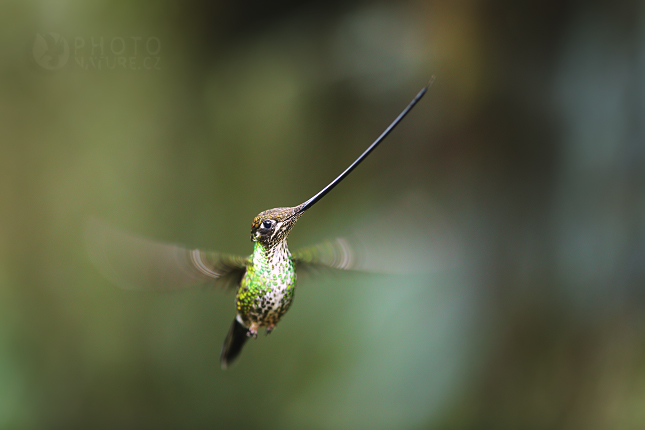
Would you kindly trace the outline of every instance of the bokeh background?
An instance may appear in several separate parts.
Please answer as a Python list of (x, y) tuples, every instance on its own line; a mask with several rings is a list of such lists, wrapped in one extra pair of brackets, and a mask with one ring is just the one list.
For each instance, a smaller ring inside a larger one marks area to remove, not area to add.
[[(645, 10), (644, 2), (467, 0), (457, 1), (151, 1), (7, 0), (0, 3), (0, 429), (281, 428), (346, 429), (641, 429), (645, 427)], [(217, 356), (234, 311), (233, 295), (207, 288), (174, 293), (124, 291), (109, 283), (90, 262), (84, 239), (86, 222), (95, 216), (125, 230), (160, 240), (240, 254), (250, 253), (249, 228), (255, 214), (270, 207), (298, 205), (331, 180), (383, 130), (433, 74), (438, 77), (428, 94), (380, 148), (344, 182), (301, 219), (291, 235), (292, 248), (357, 231), (371, 243), (384, 268), (406, 268), (397, 274), (343, 274), (302, 281), (294, 305), (273, 334), (248, 343), (238, 365), (223, 373)]]

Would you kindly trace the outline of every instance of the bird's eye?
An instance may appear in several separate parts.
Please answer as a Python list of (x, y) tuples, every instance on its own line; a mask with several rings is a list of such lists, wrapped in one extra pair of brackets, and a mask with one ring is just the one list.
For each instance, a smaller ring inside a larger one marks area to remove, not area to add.
[(263, 220), (262, 227), (266, 229), (267, 229), (271, 228), (272, 224), (273, 223), (269, 220), (265, 220), (264, 222)]

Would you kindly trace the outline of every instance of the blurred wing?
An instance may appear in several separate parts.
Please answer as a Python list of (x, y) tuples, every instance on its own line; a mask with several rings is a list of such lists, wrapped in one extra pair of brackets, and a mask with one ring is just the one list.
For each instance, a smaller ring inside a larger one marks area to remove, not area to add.
[(387, 209), (372, 211), (356, 218), (370, 222), (360, 221), (355, 228), (348, 228), (351, 233), (341, 238), (322, 243), (302, 250), (293, 254), (297, 269), (333, 268), (389, 275), (408, 275), (434, 273), (452, 269), (462, 264), (465, 246), (454, 220), (441, 210), (440, 206), (431, 202), (425, 194), (418, 192), (409, 192), (404, 194)]
[(125, 233), (98, 221), (91, 221), (86, 231), (86, 240), (91, 259), (104, 275), (122, 288), (139, 289), (173, 290), (207, 284), (223, 288), (237, 288), (245, 272), (248, 258), (198, 250), (191, 250), (181, 246), (154, 241)]
[(353, 248), (345, 238), (336, 238), (336, 239), (323, 242), (319, 244), (301, 249), (297, 251), (292, 255), (296, 266), (297, 273), (308, 272), (317, 272), (326, 269), (351, 270), (358, 268), (357, 256)]

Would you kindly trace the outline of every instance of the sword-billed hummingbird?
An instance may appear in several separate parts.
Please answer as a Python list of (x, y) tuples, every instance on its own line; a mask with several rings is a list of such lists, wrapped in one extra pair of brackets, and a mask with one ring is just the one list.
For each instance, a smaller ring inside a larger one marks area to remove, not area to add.
[(434, 76), (430, 81), (387, 128), (356, 160), (335, 179), (311, 198), (298, 206), (269, 209), (258, 214), (252, 222), (251, 236), (254, 246), (252, 255), (244, 257), (185, 248), (180, 246), (155, 242), (125, 234), (96, 223), (88, 230), (91, 250), (97, 264), (108, 271), (117, 282), (137, 287), (146, 286), (158, 289), (175, 289), (212, 281), (221, 286), (236, 290), (236, 314), (223, 345), (220, 356), (221, 367), (225, 369), (236, 359), (249, 336), (256, 338), (259, 329), (264, 326), (267, 334), (271, 332), (292, 304), (296, 283), (296, 270), (308, 266), (320, 266), (342, 269), (352, 269), (352, 256), (350, 248), (344, 240), (338, 239), (291, 253), (287, 244), (288, 235), (299, 218), (338, 184), (372, 152), (408, 113), (424, 95), (433, 81)]

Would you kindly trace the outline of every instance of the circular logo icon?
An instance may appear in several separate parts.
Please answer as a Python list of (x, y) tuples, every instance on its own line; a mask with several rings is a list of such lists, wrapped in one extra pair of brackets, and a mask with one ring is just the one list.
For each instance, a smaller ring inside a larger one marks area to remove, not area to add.
[(34, 41), (32, 51), (35, 62), (44, 69), (51, 71), (57, 70), (65, 66), (69, 58), (69, 46), (65, 38), (56, 33), (51, 32), (46, 34), (37, 34)]

